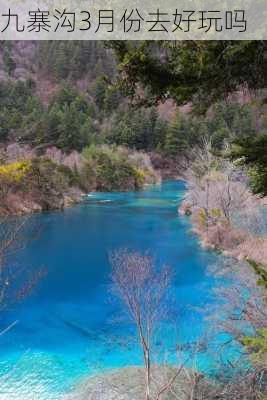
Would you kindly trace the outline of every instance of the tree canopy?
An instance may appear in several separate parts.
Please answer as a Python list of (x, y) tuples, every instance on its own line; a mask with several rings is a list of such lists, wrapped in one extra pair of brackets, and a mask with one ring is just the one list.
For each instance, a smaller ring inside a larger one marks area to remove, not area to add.
[[(119, 69), (121, 73), (121, 85), (127, 93), (138, 97), (149, 103), (173, 97), (178, 105), (193, 103), (198, 110), (203, 112), (213, 103), (225, 97), (230, 93), (245, 87), (250, 90), (255, 90), (266, 88), (267, 84), (266, 62), (267, 52), (267, 43), (263, 41), (187, 41), (171, 42), (161, 41), (157, 42), (145, 41), (140, 43), (123, 41), (116, 41), (108, 45), (114, 49), (119, 61)], [(140, 95), (140, 84), (144, 89), (144, 94)]]
[(235, 144), (231, 152), (231, 156), (233, 159), (237, 159), (242, 163), (248, 166), (248, 172), (250, 177), (252, 190), (256, 193), (261, 194), (265, 196), (267, 195), (267, 134), (263, 134), (258, 136), (245, 138), (236, 140)]

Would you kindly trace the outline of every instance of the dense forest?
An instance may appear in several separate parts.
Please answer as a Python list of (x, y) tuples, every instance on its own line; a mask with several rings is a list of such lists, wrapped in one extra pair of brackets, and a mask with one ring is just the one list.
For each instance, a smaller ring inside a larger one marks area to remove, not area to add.
[[(254, 172), (251, 177), (254, 190), (266, 194), (265, 184), (266, 180), (264, 169), (260, 168), (260, 173), (255, 175), (255, 168), (264, 161), (264, 155), (257, 154), (258, 162), (251, 154), (247, 155), (247, 147), (259, 148), (266, 142), (265, 136), (267, 125), (263, 93), (266, 77), (264, 70), (265, 44), (259, 43), (233, 45), (228, 52), (224, 52), (224, 64), (220, 66), (220, 71), (214, 71), (213, 61), (222, 49), (223, 44), (209, 44), (195, 49), (192, 43), (170, 49), (163, 46), (159, 49), (146, 46), (124, 48), (125, 44), (115, 43), (112, 49), (105, 48), (104, 43), (94, 42), (71, 42), (15, 43), (7, 42), (2, 44), (1, 53), (2, 74), (4, 78), (0, 83), (0, 142), (4, 144), (14, 142), (42, 147), (55, 146), (67, 153), (73, 150), (82, 151), (86, 146), (106, 144), (127, 147), (148, 152), (155, 151), (170, 159), (182, 157), (194, 146), (201, 146), (203, 139), (210, 140), (214, 149), (220, 151), (228, 144), (235, 144), (239, 147), (232, 153), (239, 157), (244, 156), (248, 165), (252, 167)], [(190, 74), (197, 73), (196, 58), (203, 57), (201, 84), (194, 77), (190, 80), (186, 78), (185, 71)], [(133, 94), (138, 78), (142, 86), (142, 80), (147, 80), (140, 100), (140, 90), (133, 101)], [(174, 65), (173, 71), (181, 69), (183, 76), (183, 82), (179, 76), (170, 76), (169, 65)], [(186, 112), (178, 106), (191, 103), (191, 112)], [(173, 100), (164, 107), (164, 93)], [(205, 105), (209, 112), (199, 112), (199, 104)], [(160, 63), (163, 54), (171, 59)], [(120, 80), (120, 73), (127, 69), (127, 74)], [(240, 66), (240, 59), (250, 70)], [(131, 67), (127, 68), (125, 61), (126, 56)], [(225, 74), (231, 75), (231, 80), (225, 79)], [(216, 78), (216, 83), (210, 75), (211, 71)], [(131, 56), (135, 61), (131, 65)], [(249, 63), (244, 63), (244, 59), (248, 59)], [(150, 74), (148, 79), (146, 68)], [(160, 59), (157, 54), (161, 51)], [(203, 94), (206, 100), (201, 99)]]

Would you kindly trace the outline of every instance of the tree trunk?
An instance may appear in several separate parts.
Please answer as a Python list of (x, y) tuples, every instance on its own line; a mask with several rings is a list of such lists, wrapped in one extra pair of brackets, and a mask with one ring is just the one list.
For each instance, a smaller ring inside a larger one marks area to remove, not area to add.
[(149, 350), (145, 351), (145, 356), (146, 378), (146, 391), (145, 400), (151, 400), (150, 394), (151, 382), (151, 372), (150, 357)]

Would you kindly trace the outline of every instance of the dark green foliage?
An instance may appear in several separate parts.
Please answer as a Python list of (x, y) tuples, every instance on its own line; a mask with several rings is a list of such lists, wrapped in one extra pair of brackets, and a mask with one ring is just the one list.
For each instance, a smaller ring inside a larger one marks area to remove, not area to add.
[(237, 103), (231, 102), (221, 102), (214, 105), (213, 116), (209, 120), (207, 124), (207, 128), (209, 135), (212, 139), (212, 143), (214, 148), (221, 149), (225, 142), (231, 142), (238, 138), (242, 138), (255, 135), (256, 131), (253, 120), (253, 116), (252, 109), (249, 105), (244, 105), (242, 106)]
[[(237, 139), (254, 136), (256, 133), (252, 108), (232, 103), (220, 102), (212, 107), (208, 117), (178, 114), (170, 122), (160, 118), (156, 107), (147, 107), (133, 108), (118, 86), (111, 83), (116, 76), (116, 65), (111, 53), (98, 42), (38, 42), (35, 58), (39, 61), (37, 67), (39, 75), (60, 84), (58, 91), (48, 103), (42, 104), (36, 95), (35, 84), (31, 81), (23, 81), (0, 83), (0, 141), (16, 141), (32, 143), (34, 145), (54, 145), (68, 152), (73, 149), (80, 151), (85, 147), (93, 143), (102, 143), (122, 145), (139, 150), (162, 152), (167, 157), (174, 158), (189, 151), (196, 145), (201, 145), (203, 138), (211, 140), (214, 149), (221, 150), (226, 142), (231, 143)], [(257, 53), (259, 70), (266, 46), (261, 42), (209, 42), (165, 43), (124, 43), (118, 42), (112, 46), (116, 48), (123, 72), (127, 66), (127, 83), (134, 86), (141, 80), (147, 81), (145, 93), (161, 98), (166, 89), (170, 96), (175, 98), (179, 104), (200, 98), (201, 90), (208, 103), (222, 94), (222, 83), (237, 79), (237, 67), (241, 63), (234, 58), (240, 56), (243, 63)], [(259, 191), (266, 174), (266, 167), (251, 162), (250, 169), (251, 180), (255, 191)], [(3, 43), (4, 54), (11, 56), (14, 52), (8, 43)], [(255, 63), (241, 68), (241, 73), (245, 75), (245, 69), (256, 69)], [(251, 86), (255, 81), (255, 75), (249, 79)], [(259, 82), (265, 80), (258, 71)], [(211, 74), (213, 81), (203, 79)], [(214, 56), (221, 60), (215, 65)], [(216, 84), (219, 92), (214, 93)], [(81, 80), (82, 90), (78, 89), (79, 85)], [(228, 72), (227, 79), (222, 74)], [(203, 68), (199, 72), (200, 62)], [(204, 88), (210, 89), (204, 93)]]
[(121, 190), (127, 190), (130, 186), (130, 188), (137, 189), (136, 180), (136, 173), (134, 169), (127, 161), (123, 159), (119, 160), (113, 160), (104, 154), (99, 157), (97, 162), (96, 171), (97, 189), (102, 191)]
[(5, 49), (4, 52), (3, 56), (4, 68), (8, 75), (11, 76), (13, 73), (16, 67), (16, 64), (10, 53), (9, 49)]
[(9, 140), (14, 140), (22, 142), (29, 142), (33, 144), (44, 144), (55, 145), (67, 151), (73, 149), (80, 150), (93, 141), (97, 131), (94, 125), (93, 120), (95, 113), (94, 106), (86, 96), (80, 94), (72, 88), (67, 86), (62, 87), (52, 100), (49, 106), (46, 108), (35, 94), (35, 89), (33, 81), (19, 81), (15, 83), (11, 82), (0, 83), (0, 143)]
[(143, 176), (136, 168), (132, 166), (127, 158), (127, 154), (117, 151), (116, 148), (110, 147), (97, 147), (93, 145), (83, 150), (83, 155), (87, 161), (87, 164), (82, 173), (82, 177), (86, 177), (95, 182), (95, 189), (101, 191), (114, 191), (135, 190), (140, 188), (143, 183)]
[[(178, 112), (174, 119), (168, 123), (159, 116), (156, 108), (134, 108), (125, 103), (122, 96), (115, 87), (108, 85), (103, 78), (97, 80), (88, 93), (82, 94), (70, 85), (63, 85), (52, 99), (47, 107), (43, 105), (35, 94), (35, 84), (31, 81), (13, 83), (9, 82), (0, 84), (0, 141), (11, 139), (38, 144), (54, 145), (66, 151), (74, 149), (79, 151), (92, 143), (105, 143), (123, 145), (139, 150), (151, 151), (156, 149), (173, 158), (189, 150), (196, 145), (200, 145), (203, 138), (210, 138), (215, 149), (221, 149), (225, 142), (231, 142), (238, 138), (253, 136), (255, 132), (252, 109), (248, 106), (242, 106), (232, 103), (219, 103), (214, 106), (211, 117), (197, 117), (193, 115), (185, 115)], [(258, 180), (254, 179), (256, 186)]]
[(92, 109), (88, 100), (85, 96), (80, 94), (71, 88), (65, 86), (55, 96), (50, 105), (42, 117), (38, 139), (39, 143), (45, 143), (59, 147), (66, 151), (75, 149), (81, 152), (82, 148), (90, 144), (95, 134), (95, 130), (92, 119)]
[(107, 86), (106, 84), (105, 96), (104, 100), (104, 104), (103, 104), (105, 112), (107, 115), (111, 115), (114, 111), (114, 110), (118, 109), (119, 105), (123, 102), (123, 98), (121, 93), (120, 92), (116, 87), (117, 86)]
[(164, 151), (166, 155), (172, 158), (175, 158), (180, 155), (184, 154), (190, 149), (199, 144), (201, 139), (203, 136), (200, 131), (199, 127), (199, 123), (197, 124), (195, 119), (181, 115), (178, 111), (173, 119), (170, 123), (167, 131), (166, 138), (164, 145)]
[(101, 42), (91, 41), (47, 41), (40, 43), (38, 50), (38, 54), (37, 54), (40, 70), (51, 78), (52, 77), (56, 80), (75, 80), (80, 79), (85, 75), (89, 75), (91, 79), (92, 79), (104, 74), (109, 76), (115, 73), (115, 63), (113, 58), (110, 53), (105, 50)]
[(12, 46), (12, 41), (1, 41), (0, 50), (1, 51), (2, 51), (3, 62), (4, 70), (7, 74), (8, 76), (12, 76), (13, 73), (16, 68), (16, 64), (13, 58), (12, 54), (12, 50), (13, 44)]
[(39, 99), (34, 94), (34, 83), (30, 80), (25, 81), (9, 82), (1, 82), (0, 85), (0, 141), (4, 141), (13, 136), (18, 140), (23, 140), (26, 133), (28, 141), (32, 139), (31, 132), (35, 131), (39, 118), (43, 111), (43, 107)]
[(116, 86), (110, 85), (104, 77), (98, 77), (88, 91), (88, 94), (93, 97), (93, 100), (96, 106), (98, 119), (102, 120), (102, 119), (106, 117), (110, 117), (118, 108), (123, 101), (124, 100), (122, 95)]
[(143, 100), (150, 104), (160, 99), (164, 100), (168, 97), (175, 99), (179, 106), (190, 102), (201, 112), (205, 111), (213, 103), (224, 98), (230, 93), (237, 90), (244, 85), (252, 90), (266, 88), (267, 84), (266, 63), (266, 55), (267, 45), (266, 41), (201, 41), (155, 42), (149, 41), (137, 42), (116, 41), (107, 44), (115, 50), (120, 64), (121, 76), (121, 84), (128, 95), (134, 95), (138, 89), (140, 82), (146, 89), (147, 96)]
[(242, 339), (242, 343), (246, 348), (250, 354), (252, 362), (256, 364), (257, 365), (264, 367), (266, 366), (267, 356), (267, 328), (262, 328), (257, 330), (255, 336), (249, 336), (245, 337)]
[(0, 87), (0, 106), (9, 108), (11, 111), (16, 110), (17, 112), (24, 113), (28, 112), (28, 102), (31, 98), (34, 93), (34, 83), (32, 80), (22, 81), (20, 80), (15, 83), (11, 82), (1, 82)]
[(106, 94), (106, 90), (107, 86), (106, 81), (102, 78), (98, 78), (95, 82), (93, 86), (90, 91), (90, 92), (93, 96), (96, 104), (99, 109), (104, 109)]
[(259, 277), (258, 282), (258, 284), (262, 286), (267, 289), (267, 268), (266, 266), (256, 262), (256, 261), (249, 259), (247, 259), (247, 261)]
[(147, 109), (142, 108), (137, 110), (130, 107), (125, 109), (119, 109), (113, 116), (110, 127), (106, 133), (105, 140), (109, 143), (114, 143), (118, 145), (122, 145), (139, 150), (144, 150), (149, 151), (158, 148), (158, 149), (162, 147), (164, 143), (167, 125), (164, 121), (160, 119), (155, 108)]
[(33, 144), (45, 144), (54, 145), (67, 151), (72, 149), (81, 150), (85, 146), (91, 143), (94, 139), (96, 132), (93, 121), (94, 113), (94, 108), (87, 97), (80, 94), (72, 88), (67, 86), (62, 87), (52, 100), (48, 107), (44, 106), (35, 94), (35, 88), (32, 81), (19, 81), (15, 83), (12, 82), (0, 83), (0, 142), (10, 140), (14, 140), (22, 142), (29, 142)]
[(195, 116), (191, 114), (185, 115), (179, 112), (177, 112), (173, 120), (169, 124), (166, 135), (163, 149), (166, 155), (174, 158), (180, 155), (187, 154), (193, 147), (202, 145), (204, 140), (210, 141), (214, 150), (222, 150), (226, 143), (231, 143), (237, 139), (256, 135), (256, 130), (254, 126), (252, 108), (247, 105), (242, 106), (235, 103), (220, 102), (214, 105), (210, 116)]
[(257, 164), (252, 167), (250, 167), (248, 173), (249, 173), (250, 181), (250, 185), (254, 193), (259, 194), (266, 196), (267, 194), (267, 166), (266, 166), (262, 168), (256, 163)]
[(164, 145), (164, 151), (169, 157), (174, 158), (178, 155), (178, 151), (181, 150), (182, 147), (186, 145), (185, 143), (187, 139), (186, 135), (184, 135), (183, 129), (180, 116), (177, 112), (177, 114), (174, 120), (170, 123), (168, 128)]
[(239, 162), (248, 166), (252, 190), (257, 193), (267, 196), (267, 134), (262, 134), (252, 137), (247, 137), (243, 139), (236, 140), (234, 145), (230, 153), (230, 158), (239, 160)]

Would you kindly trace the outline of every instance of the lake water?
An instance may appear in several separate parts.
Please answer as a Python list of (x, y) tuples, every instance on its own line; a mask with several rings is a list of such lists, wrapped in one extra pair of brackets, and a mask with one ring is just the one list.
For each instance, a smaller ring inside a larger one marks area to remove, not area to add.
[[(201, 307), (216, 302), (211, 289), (217, 284), (207, 272), (208, 266), (216, 260), (216, 255), (201, 249), (197, 239), (190, 231), (190, 219), (178, 215), (177, 208), (184, 195), (184, 186), (182, 182), (166, 182), (160, 186), (152, 186), (143, 191), (132, 193), (91, 193), (83, 203), (63, 212), (43, 213), (32, 218), (40, 227), (39, 237), (19, 254), (19, 262), (30, 271), (43, 267), (47, 270), (47, 276), (41, 280), (30, 295), (24, 300), (2, 313), (1, 328), (3, 329), (14, 321), (19, 321), (11, 330), (1, 337), (0, 358), (0, 400), (57, 400), (82, 378), (95, 371), (140, 363), (141, 358), (138, 349), (133, 346), (122, 347), (116, 340), (124, 337), (130, 328), (125, 324), (114, 323), (114, 317), (119, 315), (118, 305), (111, 301), (109, 292), (110, 274), (108, 255), (110, 251), (122, 247), (147, 251), (154, 255), (158, 264), (168, 264), (174, 270), (174, 288), (179, 326), (179, 335), (182, 342), (196, 341), (207, 328), (208, 324), (194, 307)], [(203, 355), (199, 360), (199, 368), (204, 369), (212, 368), (212, 356)]]

